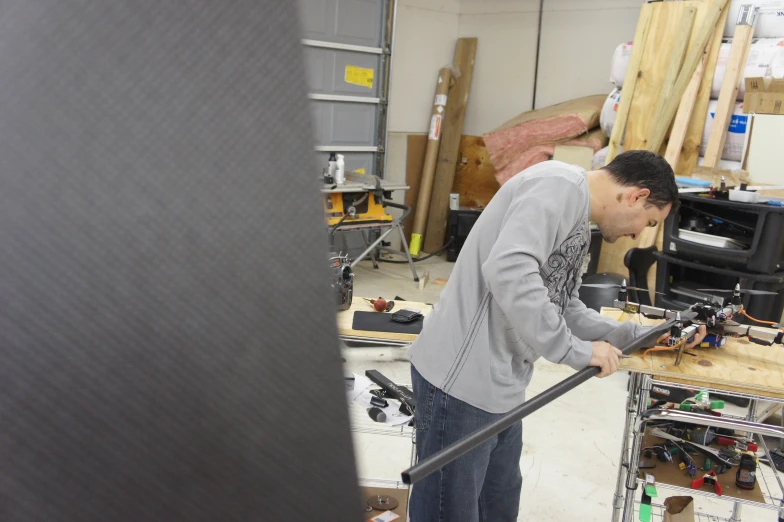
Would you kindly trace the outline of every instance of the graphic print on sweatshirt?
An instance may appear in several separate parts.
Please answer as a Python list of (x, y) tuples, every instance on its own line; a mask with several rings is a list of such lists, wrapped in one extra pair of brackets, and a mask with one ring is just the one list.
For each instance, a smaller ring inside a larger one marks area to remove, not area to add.
[(559, 246), (551, 254), (540, 270), (541, 276), (548, 290), (548, 297), (550, 301), (560, 308), (561, 314), (564, 313), (577, 283), (578, 278), (581, 274), (583, 257), (588, 253), (590, 236), (587, 224), (583, 224), (574, 232)]

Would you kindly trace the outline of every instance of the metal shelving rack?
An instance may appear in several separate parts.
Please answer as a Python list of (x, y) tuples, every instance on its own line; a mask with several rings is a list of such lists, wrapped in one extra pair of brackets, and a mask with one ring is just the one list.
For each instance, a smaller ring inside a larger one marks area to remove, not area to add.
[[(695, 512), (695, 516), (694, 518), (695, 522), (732, 522), (729, 518), (720, 517), (708, 514)], [(664, 520), (665, 509), (663, 505), (657, 504), (652, 504), (652, 513), (651, 522), (663, 522)], [(636, 503), (634, 512), (636, 516), (639, 514), (639, 503)]]
[[(358, 404), (352, 402), (349, 406), (349, 418), (352, 432), (378, 436), (396, 437), (411, 440), (410, 466), (414, 464), (416, 460), (415, 441), (415, 429), (407, 424), (396, 426), (387, 425), (383, 423), (376, 422), (370, 418), (366, 410)], [(359, 477), (359, 485), (367, 487), (374, 487), (405, 490), (406, 496), (410, 496), (410, 487), (399, 480)], [(397, 383), (407, 387), (411, 389), (411, 384)]]
[[(641, 419), (647, 408), (650, 390), (654, 385), (661, 386), (694, 389), (694, 386), (682, 385), (665, 381), (654, 380), (650, 375), (632, 373), (629, 396), (627, 403), (627, 420), (613, 514), (613, 521), (617, 522), (619, 518), (625, 522), (638, 519), (635, 515), (639, 513), (639, 492), (644, 484), (644, 479), (639, 476), (639, 444), (641, 440), (637, 429), (646, 427), (646, 423), (641, 423)], [(733, 505), (732, 516), (727, 518), (701, 513), (695, 515), (695, 520), (741, 522), (741, 511), (743, 505), (755, 506), (779, 513), (780, 520), (784, 519), (784, 475), (773, 467), (760, 462), (757, 468), (757, 478), (765, 503), (732, 497), (725, 495), (720, 497), (708, 490), (686, 488), (657, 481), (656, 488), (679, 494), (706, 497), (716, 500), (729, 502)], [(739, 424), (738, 431), (743, 432), (742, 428), (751, 429), (771, 428), (779, 431), (779, 437), (782, 429), (762, 424), (759, 419), (765, 419), (772, 411), (782, 408), (784, 400), (776, 398), (709, 387), (703, 387), (711, 394), (749, 399), (749, 405), (745, 416), (724, 415), (720, 417), (697, 415), (693, 418), (696, 424), (720, 423), (721, 419)], [(637, 491), (627, 490), (625, 501), (621, 494), (622, 484), (634, 484), (635, 480), (629, 481), (628, 470), (634, 470), (636, 474)], [(768, 456), (769, 448), (764, 436), (748, 432), (759, 445), (761, 451)], [(664, 508), (660, 505), (653, 505), (653, 521), (663, 520)], [(757, 411), (762, 402), (772, 404), (763, 411)], [(629, 505), (629, 499), (633, 499), (633, 505)]]

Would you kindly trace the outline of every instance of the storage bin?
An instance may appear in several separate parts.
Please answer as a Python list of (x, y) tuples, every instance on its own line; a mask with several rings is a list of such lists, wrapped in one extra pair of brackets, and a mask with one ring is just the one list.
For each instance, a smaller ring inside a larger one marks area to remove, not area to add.
[(772, 274), (782, 270), (784, 263), (784, 208), (758, 203), (754, 204), (707, 198), (690, 194), (682, 194), (680, 209), (665, 220), (664, 231), (663, 252), (680, 258), (700, 261), (713, 266), (765, 274)]
[[(743, 305), (749, 315), (759, 320), (780, 322), (784, 308), (784, 271), (773, 274), (757, 274), (710, 266), (702, 263), (677, 258), (657, 251), (657, 290), (665, 295), (656, 295), (656, 306), (674, 310), (682, 310), (701, 300), (696, 289), (720, 289), (733, 290), (736, 284), (740, 284), (741, 289), (763, 290), (776, 292), (776, 295), (742, 295)], [(744, 317), (736, 317), (737, 322), (762, 326)], [(732, 293), (712, 294), (724, 298), (726, 303), (732, 297)]]

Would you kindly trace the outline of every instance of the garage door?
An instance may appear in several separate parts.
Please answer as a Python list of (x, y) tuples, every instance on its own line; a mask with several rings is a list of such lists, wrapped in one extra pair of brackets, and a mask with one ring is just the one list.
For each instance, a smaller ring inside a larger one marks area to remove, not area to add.
[(300, 16), (302, 24), (311, 103), (315, 124), (315, 137), (320, 166), (326, 167), (330, 152), (344, 154), (346, 163), (346, 169), (383, 176), (384, 154), (386, 139), (386, 121), (388, 65), (390, 56), (387, 34), (388, 21), (390, 17), (390, 0), (299, 0)]

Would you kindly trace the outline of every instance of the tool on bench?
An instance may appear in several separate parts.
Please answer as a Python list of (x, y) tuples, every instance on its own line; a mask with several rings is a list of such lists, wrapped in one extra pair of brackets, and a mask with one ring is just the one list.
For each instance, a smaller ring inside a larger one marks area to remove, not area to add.
[(745, 451), (756, 452), (759, 450), (758, 444), (752, 441), (747, 441), (744, 439), (740, 439), (736, 440), (736, 438), (728, 436), (716, 436), (715, 443), (722, 446), (729, 446), (734, 447), (741, 451)]
[(376, 370), (368, 370), (364, 373), (368, 378), (383, 389), (389, 397), (400, 401), (401, 405), (399, 409), (400, 412), (407, 415), (413, 415), (415, 410), (416, 402), (414, 398), (413, 392), (406, 387), (393, 382)]
[(739, 464), (737, 459), (730, 458), (729, 454), (697, 443), (676, 437), (655, 427), (651, 432), (652, 435), (659, 438), (682, 444), (687, 444), (693, 447), (702, 453), (717, 459), (719, 461), (730, 466), (735, 466)]
[(742, 489), (749, 490), (753, 489), (756, 484), (756, 472), (757, 466), (756, 459), (753, 455), (746, 453), (742, 454), (740, 463), (736, 475), (736, 486)]
[(715, 472), (712, 471), (707, 473), (702, 477), (693, 481), (692, 486), (693, 489), (697, 489), (701, 488), (705, 484), (713, 485), (715, 493), (719, 496), (723, 496), (723, 489), (721, 485)]

